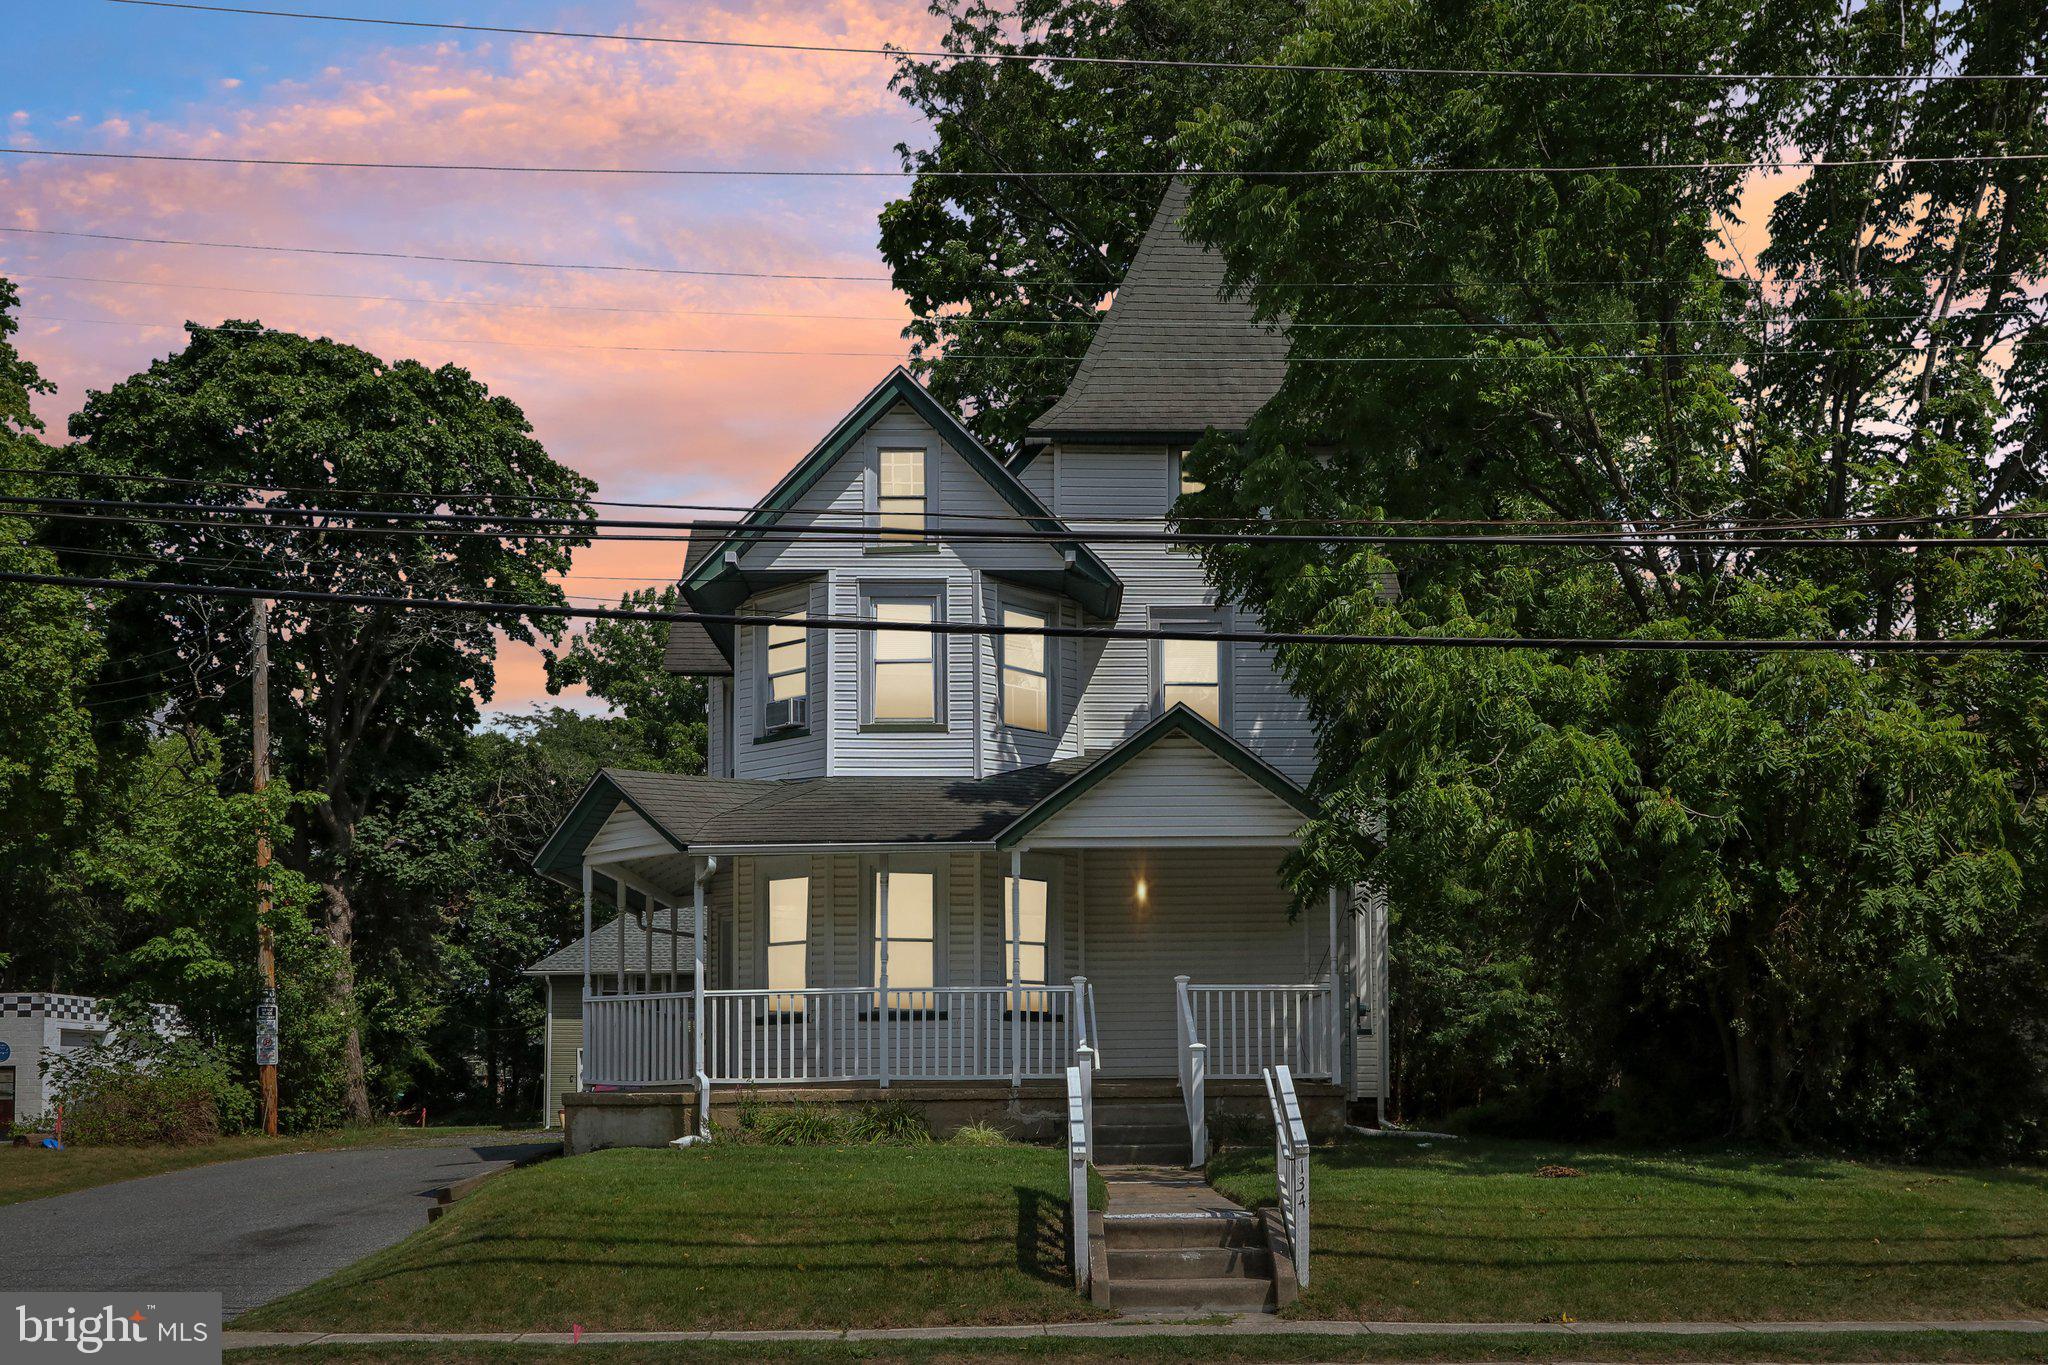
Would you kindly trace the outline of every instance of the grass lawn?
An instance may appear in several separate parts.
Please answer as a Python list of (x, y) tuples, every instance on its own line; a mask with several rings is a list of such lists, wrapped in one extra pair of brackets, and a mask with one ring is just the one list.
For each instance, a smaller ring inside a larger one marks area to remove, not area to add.
[(682, 1151), (614, 1150), (545, 1163), (492, 1180), (437, 1222), (395, 1246), (237, 1320), (237, 1329), (485, 1331), (565, 1330), (574, 1322), (590, 1330), (895, 1326), (1046, 1321), (1097, 1316), (1072, 1290), (1065, 1249), (1065, 1153), (1051, 1148), (958, 1146), (821, 1148), (722, 1145)]
[[(1649, 1320), (1941, 1319), (2041, 1317), (2048, 1311), (2048, 1170), (2037, 1168), (1913, 1168), (1753, 1153), (1682, 1151), (1664, 1153), (1512, 1142), (1416, 1142), (1354, 1140), (1312, 1157), (1312, 1286), (1289, 1313), (1299, 1317), (1421, 1321)], [(1273, 1201), (1272, 1152), (1248, 1149), (1220, 1154), (1209, 1167), (1211, 1181), (1244, 1204)], [(1534, 1172), (1548, 1163), (1575, 1167), (1584, 1178), (1539, 1178)], [(2036, 1339), (2037, 1358), (2048, 1358), (2048, 1339)]]
[[(1779, 1362), (1791, 1365), (1831, 1362), (2032, 1362), (2042, 1360), (2048, 1345), (2038, 1333), (1957, 1333), (1725, 1334), (1694, 1337), (1647, 1336), (1432, 1336), (1348, 1339), (1323, 1336), (1159, 1336), (1134, 1328), (1131, 1337), (1108, 1340), (1057, 1338), (939, 1342), (839, 1342), (582, 1344), (574, 1349), (574, 1359), (594, 1365), (673, 1365), (680, 1362), (798, 1361), (811, 1362), (903, 1361), (924, 1365), (1002, 1365), (1006, 1362), (1176, 1362), (1181, 1361), (1426, 1363), (1431, 1362)], [(560, 1346), (462, 1343), (238, 1349), (228, 1357), (237, 1365), (528, 1365), (561, 1359)]]
[(0, 1205), (76, 1191), (85, 1188), (199, 1166), (252, 1157), (363, 1146), (403, 1145), (443, 1138), (496, 1133), (502, 1130), (486, 1127), (431, 1127), (423, 1129), (393, 1125), (368, 1125), (329, 1132), (285, 1137), (244, 1136), (181, 1147), (68, 1147), (59, 1151), (35, 1147), (0, 1146)]

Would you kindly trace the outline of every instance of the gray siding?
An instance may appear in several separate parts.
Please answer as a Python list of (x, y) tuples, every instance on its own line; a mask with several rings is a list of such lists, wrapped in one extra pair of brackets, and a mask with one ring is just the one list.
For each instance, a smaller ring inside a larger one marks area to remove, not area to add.
[[(1178, 1066), (1174, 976), (1187, 975), (1197, 984), (1259, 983), (1298, 984), (1328, 979), (1327, 919), (1312, 914), (1289, 920), (1289, 898), (1278, 877), (1281, 850), (1152, 850), (1090, 850), (1083, 860), (1087, 914), (1086, 973), (1096, 988), (1106, 1075), (1174, 1076)], [(1146, 882), (1146, 901), (1138, 903), (1134, 889), (1141, 878)]]
[[(1176, 492), (1169, 449), (1155, 445), (1058, 448), (1052, 479), (1055, 512), (1063, 518), (1157, 517), (1166, 513)], [(1231, 733), (1295, 781), (1306, 781), (1314, 769), (1314, 732), (1305, 708), (1276, 671), (1269, 651), (1253, 644), (1232, 645), (1228, 662)], [(1144, 724), (1153, 715), (1153, 645), (1143, 640), (1084, 645), (1080, 727), (1087, 749), (1108, 748)], [(1141, 628), (1153, 625), (1153, 607), (1216, 607), (1217, 599), (1195, 555), (1160, 543), (1105, 543), (1096, 549), (1126, 586), (1119, 626)], [(1224, 611), (1219, 626), (1257, 630), (1260, 621), (1254, 612)], [(1132, 522), (1136, 526), (1156, 529), (1156, 523)], [(1049, 459), (1042, 454), (1032, 467)]]

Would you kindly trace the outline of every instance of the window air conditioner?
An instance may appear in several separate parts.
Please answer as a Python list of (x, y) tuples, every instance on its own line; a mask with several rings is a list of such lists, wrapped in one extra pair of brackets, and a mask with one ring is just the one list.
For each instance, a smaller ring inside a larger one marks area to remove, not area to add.
[(807, 697), (799, 697), (769, 701), (765, 709), (765, 729), (770, 732), (803, 727), (807, 724)]

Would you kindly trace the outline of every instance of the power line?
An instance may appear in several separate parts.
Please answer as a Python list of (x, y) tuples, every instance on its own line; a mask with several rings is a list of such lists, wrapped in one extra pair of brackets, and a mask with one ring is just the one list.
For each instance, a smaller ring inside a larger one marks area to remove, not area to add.
[[(1734, 350), (1573, 352), (1548, 350), (1529, 352), (1471, 352), (1459, 354), (1289, 355), (1288, 364), (1315, 365), (1490, 364), (1627, 364), (1671, 360), (1748, 360), (1855, 355), (1918, 355), (1923, 348), (1907, 343), (1879, 346), (1788, 347), (1760, 343), (1753, 348)], [(485, 346), (506, 348), (655, 354), (743, 356), (753, 358), (854, 358), (887, 360), (902, 366), (912, 359), (899, 351), (801, 348), (752, 348), (528, 341), (513, 339), (444, 337), (356, 331), (359, 338), (403, 345)], [(250, 335), (282, 334), (286, 329), (185, 323), (153, 323), (128, 319), (83, 317), (22, 311), (15, 316), (25, 321), (120, 327), (173, 332), (187, 326), (214, 333)], [(1027, 365), (1068, 358), (947, 350), (940, 353), (946, 358), (982, 362)], [(1165, 363), (1268, 363), (1272, 356), (1238, 356), (1190, 352), (1149, 357)], [(2002, 343), (2013, 346), (2048, 344), (2046, 339)]]
[(264, 157), (54, 148), (0, 147), (1, 156), (280, 168), (510, 174), (574, 177), (953, 180), (968, 181), (1016, 180), (1331, 179), (1465, 175), (1543, 175), (1861, 168), (1904, 165), (2031, 163), (2048, 161), (2048, 153), (1969, 153), (1848, 158), (1788, 158), (1677, 162), (1486, 165), (1417, 164), (1307, 168), (1167, 168), (1020, 170), (710, 167), (554, 165), (470, 162), (374, 161), (301, 157)]
[[(25, 515), (129, 526), (169, 525), (269, 532), (595, 541), (670, 542), (705, 534), (723, 539), (742, 533), (776, 545), (816, 541), (884, 544), (907, 543), (905, 533), (876, 525), (789, 524), (699, 520), (594, 519), (382, 509), (193, 504), (0, 495), (0, 505), (22, 507)], [(1926, 549), (2035, 549), (2048, 547), (2048, 536), (2021, 535), (1877, 538), (1741, 536), (1713, 527), (1647, 532), (1472, 533), (1312, 531), (1308, 532), (1153, 530), (1114, 528), (1079, 533), (1062, 525), (1033, 528), (929, 528), (915, 540), (929, 544), (1014, 544), (1303, 545), (1544, 547), (1677, 550), (1847, 549), (1887, 552)], [(296, 518), (347, 518), (350, 524), (299, 525), (221, 520), (226, 515)], [(407, 524), (355, 525), (363, 518)]]
[[(0, 233), (176, 247), (459, 264), (528, 269), (774, 280), (891, 284), (890, 276), (723, 270), (608, 263), (547, 261), (437, 253), (236, 242), (64, 229), (0, 226)], [(1691, 285), (1692, 279), (1653, 278), (1508, 280), (1457, 279), (1374, 281), (1295, 280), (1259, 282), (1258, 288), (1339, 289), (1432, 289), (1558, 287), (1613, 289)], [(1073, 287), (1096, 295), (1114, 292), (1115, 284), (1048, 277), (991, 275), (978, 282), (985, 285), (1024, 288)], [(2031, 277), (2034, 271), (1972, 273), (1974, 279)], [(1864, 278), (1888, 273), (1878, 266), (1838, 277)], [(1744, 278), (1723, 276), (1724, 284), (1750, 284)]]
[[(1749, 518), (1704, 514), (1681, 517), (1649, 516), (1624, 520), (1591, 518), (1406, 518), (1345, 516), (1209, 517), (1107, 511), (1090, 517), (1055, 517), (1066, 527), (1154, 522), (1193, 525), (1228, 524), (1393, 527), (1601, 527), (1646, 533), (1651, 529), (1748, 531), (1850, 530), (1926, 525), (2039, 520), (2048, 517), (2048, 511), (2008, 510), (1807, 518)], [(460, 490), (415, 490), (358, 488), (335, 484), (295, 485), (69, 468), (24, 468), (6, 471), (8, 477), (29, 476), (229, 490), (242, 493), (397, 498), (446, 502), (478, 500), (550, 505), (576, 500), (570, 497)], [(644, 510), (756, 512), (758, 504), (587, 499), (590, 505)], [(1045, 518), (1014, 513), (945, 513), (946, 521), (1036, 524)], [(851, 517), (854, 525), (868, 525), (869, 513), (825, 509), (816, 515)], [(95, 500), (109, 507), (127, 507), (139, 504), (125, 500)], [(389, 516), (380, 509), (361, 509), (364, 516)], [(25, 500), (47, 505), (53, 499), (37, 496)], [(157, 504), (214, 508), (216, 504)], [(593, 519), (564, 518), (577, 526)], [(720, 522), (709, 525), (735, 526), (742, 523)]]
[(59, 237), (149, 245), (160, 245), (259, 252), (463, 264), (532, 269), (715, 278), (890, 284), (886, 276), (671, 267), (612, 263), (564, 262), (369, 249), (290, 246), (27, 227), (0, 226), (0, 233)]
[[(1099, 328), (1107, 318), (1012, 318), (950, 314), (916, 315), (846, 314), (767, 310), (669, 309), (642, 307), (278, 289), (199, 282), (151, 280), (8, 270), (7, 278), (265, 296), (461, 307), (665, 316), (701, 316), (771, 320), (846, 320), (959, 326)], [(1718, 314), (1665, 318), (1562, 319), (1535, 321), (1501, 319), (1380, 322), (1325, 322), (1288, 320), (1285, 331), (1517, 330), (1522, 331), (1728, 326), (1746, 321), (1741, 314)], [(1855, 315), (1809, 315), (1771, 320), (1790, 325), (1851, 324), (1891, 321), (1936, 321), (1934, 313), (1919, 311), (1908, 313), (1874, 313)], [(1956, 320), (2032, 317), (2030, 309), (1955, 314)], [(1211, 328), (1237, 336), (1241, 329), (1235, 323), (1213, 323)], [(1199, 335), (1204, 323), (1178, 329)]]
[(1719, 73), (1715, 72), (1458, 68), (1320, 64), (991, 52), (981, 53), (942, 49), (779, 42), (561, 29), (307, 12), (187, 2), (183, 0), (111, 0), (116, 3), (149, 8), (387, 27), (726, 49), (993, 63), (1409, 77), (1473, 77), (1703, 81), (1750, 83), (1797, 81), (1832, 83), (2009, 82), (2044, 78), (2038, 73)]
[(821, 617), (575, 607), (554, 603), (496, 602), (157, 581), (83, 577), (0, 571), (0, 582), (193, 596), (211, 596), (352, 606), (390, 606), (486, 615), (514, 615), (726, 626), (795, 626), (810, 630), (844, 630), (870, 634), (891, 631), (945, 636), (994, 637), (1024, 636), (1090, 640), (1190, 640), (1231, 644), (1393, 647), (1703, 653), (1744, 652), (1965, 653), (1996, 651), (2030, 653), (2048, 652), (2048, 638), (1922, 640), (1893, 638), (1866, 640), (1816, 638), (1744, 639), (1644, 637), (1522, 637), (1246, 631), (1236, 629), (1190, 632), (1151, 627), (1017, 626), (976, 622), (902, 622), (860, 617)]

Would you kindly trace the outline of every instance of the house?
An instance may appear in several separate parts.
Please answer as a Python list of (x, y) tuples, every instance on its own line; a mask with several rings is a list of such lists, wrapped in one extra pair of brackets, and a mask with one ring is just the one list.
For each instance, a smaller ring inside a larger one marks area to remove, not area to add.
[[(531, 964), (523, 973), (540, 981), (545, 1006), (540, 1117), (545, 1128), (558, 1123), (564, 1097), (582, 1088), (583, 994), (586, 975), (593, 995), (608, 996), (689, 993), (694, 988), (694, 948), (689, 910), (660, 909), (650, 912), (644, 895), (625, 891), (626, 909), (579, 939)], [(622, 887), (599, 873), (594, 877), (593, 896), (598, 903), (615, 906)], [(630, 783), (634, 775), (621, 774), (618, 779)]]
[[(49, 1069), (63, 1056), (104, 1043), (116, 1032), (105, 1002), (95, 997), (55, 993), (0, 993), (0, 1135), (15, 1123), (41, 1122), (56, 1101), (47, 1083)], [(159, 1005), (151, 1007), (154, 1025), (162, 1033), (182, 1032), (183, 1023), (174, 1007)]]
[[(1314, 805), (1303, 788), (1315, 765), (1314, 726), (1261, 645), (1202, 637), (1258, 628), (1257, 616), (1218, 599), (1194, 554), (1167, 541), (1104, 538), (1118, 527), (1152, 531), (1187, 485), (1180, 454), (1208, 430), (1239, 431), (1281, 383), (1286, 343), (1220, 294), (1222, 263), (1181, 237), (1179, 187), (1169, 192), (1070, 387), (1034, 424), (1025, 450), (1001, 461), (903, 370), (884, 377), (728, 534), (692, 540), (680, 586), (693, 610), (721, 620), (675, 627), (666, 667), (707, 678), (711, 719), (707, 776), (601, 772), (535, 860), (540, 872), (585, 889), (586, 906), (621, 905), (628, 894), (690, 917), (700, 967), (689, 993), (604, 993), (598, 971), (581, 990), (584, 1088), (566, 1097), (573, 1148), (658, 1138), (747, 1095), (847, 1102), (881, 1092), (924, 1100), (941, 1123), (991, 1114), (1022, 1128), (1048, 1117), (1065, 1068), (1086, 1048), (1105, 1083), (1164, 1106), (1249, 1100), (1262, 1108), (1261, 1067), (1287, 1062), (1324, 1127), (1377, 1100), (1384, 1068), (1384, 899), (1349, 885), (1321, 889), (1304, 914), (1281, 869)], [(1029, 537), (961, 537), (962, 528), (1027, 529)], [(812, 629), (806, 617), (862, 623)]]

